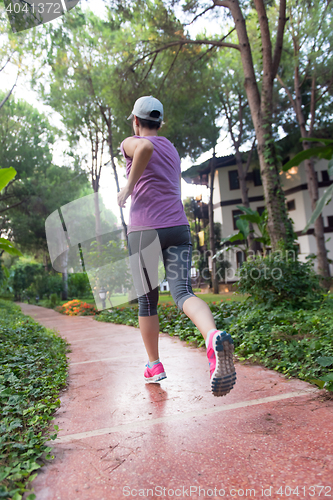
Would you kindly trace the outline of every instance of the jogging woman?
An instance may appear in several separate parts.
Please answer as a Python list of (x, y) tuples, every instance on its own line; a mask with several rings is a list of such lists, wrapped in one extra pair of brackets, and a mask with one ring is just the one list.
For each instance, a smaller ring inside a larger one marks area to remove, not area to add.
[[(234, 387), (236, 376), (233, 360), (234, 345), (230, 335), (217, 329), (208, 304), (196, 296), (192, 290), (190, 277), (192, 248), (189, 225), (181, 199), (180, 183), (181, 177), (180, 158), (173, 144), (167, 138), (157, 135), (163, 119), (163, 104), (153, 96), (143, 96), (135, 102), (132, 113), (129, 118), (132, 122), (135, 135), (124, 140), (120, 148), (126, 160), (127, 185), (118, 192), (118, 205), (123, 208), (128, 197), (132, 196), (128, 228), (129, 254), (142, 256), (144, 248), (149, 247), (157, 233), (163, 257), (163, 261), (171, 293), (176, 305), (191, 319), (205, 339), (210, 369), (211, 387), (214, 396), (224, 396)], [(147, 269), (141, 270), (139, 265), (131, 267), (139, 304), (139, 326), (148, 357), (148, 362), (143, 376), (147, 382), (157, 382), (167, 377), (159, 357), (159, 322), (157, 313), (158, 297), (158, 286), (143, 291), (143, 280), (149, 280)], [(158, 257), (153, 264), (157, 269)], [(143, 267), (152, 267), (151, 258), (149, 264)]]

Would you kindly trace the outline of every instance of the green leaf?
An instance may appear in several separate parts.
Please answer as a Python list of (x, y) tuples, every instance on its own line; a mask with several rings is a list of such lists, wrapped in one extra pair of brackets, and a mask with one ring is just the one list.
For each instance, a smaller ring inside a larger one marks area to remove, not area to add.
[(236, 206), (238, 209), (243, 211), (245, 215), (240, 215), (239, 218), (240, 219), (246, 220), (253, 223), (259, 224), (263, 222), (263, 218), (259, 215), (258, 211), (252, 209), (248, 207), (242, 206)]
[(331, 372), (326, 375), (322, 376), (320, 380), (324, 381), (325, 382), (333, 382), (333, 372)]
[(240, 234), (244, 235), (242, 239), (246, 239), (250, 232), (249, 226), (249, 222), (247, 220), (241, 219), (240, 218), (236, 220), (236, 225), (240, 231), (239, 235)]
[(14, 247), (12, 242), (4, 238), (0, 238), (0, 249), (1, 249), (5, 251), (9, 254), (11, 255), (15, 255), (22, 256), (22, 254), (19, 250)]
[(324, 367), (331, 366), (333, 363), (333, 356), (323, 356), (316, 359), (317, 363)]
[(319, 138), (321, 139), (315, 138), (301, 138), (300, 141), (302, 142), (306, 141), (307, 142), (316, 142), (316, 143), (320, 142), (326, 145), (333, 145), (333, 140), (331, 139), (325, 139)]
[(307, 231), (311, 224), (313, 224), (317, 219), (319, 217), (323, 210), (325, 205), (329, 202), (333, 195), (333, 183), (326, 191), (322, 196), (317, 202), (316, 207), (311, 216), (306, 226), (302, 232), (303, 234)]
[(333, 155), (333, 146), (318, 146), (301, 152), (295, 155), (296, 156), (286, 163), (281, 169), (285, 172), (291, 168), (295, 166), (299, 166), (301, 162), (314, 156), (321, 158), (330, 159)]
[(0, 473), (0, 483), (11, 473), (12, 469), (10, 467), (6, 467), (4, 471)]
[[(228, 246), (226, 247), (225, 247), (218, 251), (212, 258), (213, 259), (215, 259), (221, 255), (221, 254), (226, 252), (233, 248), (232, 246)], [(229, 239), (226, 239), (226, 241), (229, 241)]]
[(0, 191), (14, 178), (17, 172), (16, 171), (13, 167), (8, 167), (10, 168), (4, 168), (0, 169)]
[(13, 495), (12, 500), (22, 500), (22, 495), (21, 495), (17, 492)]
[(260, 217), (259, 213), (251, 215), (249, 214), (245, 215), (241, 215), (240, 214), (239, 219), (246, 220), (246, 221), (254, 223), (259, 224), (262, 222), (262, 218)]
[(249, 215), (253, 215), (259, 212), (253, 210), (249, 207), (241, 206), (237, 206), (235, 207), (242, 211), (246, 214)]
[(235, 234), (234, 235), (229, 237), (228, 240), (228, 241), (233, 242), (241, 240), (245, 240), (246, 238), (242, 232), (239, 232)]
[(309, 379), (309, 382), (316, 385), (321, 389), (323, 389), (323, 388), (325, 384), (325, 382), (321, 380), (317, 379)]

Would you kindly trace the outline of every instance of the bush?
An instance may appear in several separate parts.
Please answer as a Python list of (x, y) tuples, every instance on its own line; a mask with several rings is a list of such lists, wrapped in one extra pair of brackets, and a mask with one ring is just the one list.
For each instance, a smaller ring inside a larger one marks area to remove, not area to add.
[[(45, 445), (46, 441), (56, 438), (56, 433), (50, 434), (49, 427), (54, 411), (61, 405), (58, 398), (59, 390), (65, 386), (67, 374), (67, 361), (66, 357), (67, 345), (65, 341), (30, 318), (22, 314), (19, 307), (7, 301), (0, 300), (0, 403), (1, 413), (0, 436), (0, 482), (0, 497), (6, 499), (19, 498), (27, 490), (28, 484), (36, 475), (35, 471), (42, 466), (40, 458), (50, 459), (51, 448)], [(36, 495), (29, 495), (28, 500), (33, 499)]]
[(253, 260), (249, 260), (243, 264), (238, 273), (240, 278), (238, 282), (238, 292), (245, 294), (249, 294), (251, 298), (257, 302), (264, 303), (268, 303), (273, 306), (283, 303), (289, 307), (303, 307), (312, 306), (314, 301), (321, 301), (323, 297), (324, 292), (320, 285), (320, 278), (315, 274), (312, 264), (286, 258), (277, 253), (263, 258), (259, 257)]
[[(288, 376), (294, 376), (318, 385), (329, 390), (333, 390), (333, 294), (327, 294), (323, 299), (319, 307), (304, 309), (293, 310), (286, 308), (283, 304), (275, 307), (263, 303), (257, 304), (248, 299), (243, 302), (222, 302), (218, 304), (209, 304), (217, 327), (221, 330), (227, 330), (232, 335), (235, 345), (235, 351), (241, 360), (250, 360), (258, 362), (269, 368), (279, 371)], [(192, 322), (175, 306), (160, 305), (158, 311), (161, 331), (178, 337), (189, 342), (195, 342), (198, 347), (206, 345), (202, 335)], [(102, 311), (95, 319), (99, 321), (104, 321), (138, 327), (138, 309), (133, 307), (115, 308), (111, 311)]]
[[(44, 271), (42, 264), (34, 263), (29, 263), (18, 261), (15, 265), (11, 267), (10, 272), (9, 284), (13, 291), (15, 296), (15, 300), (20, 300), (24, 291), (26, 291), (35, 282), (36, 278), (42, 275)], [(31, 294), (35, 294), (35, 290), (34, 293), (31, 289)]]
[(85, 297), (91, 293), (91, 289), (88, 277), (86, 273), (77, 273), (73, 274), (68, 274), (68, 297), (76, 297), (80, 298)]
[[(263, 304), (259, 305), (246, 301), (240, 305), (235, 314), (226, 320), (222, 321), (220, 327), (228, 329), (234, 340), (237, 353), (241, 356), (240, 360), (251, 359), (261, 363), (268, 368), (280, 371), (288, 376), (294, 376), (315, 383), (322, 387), (325, 383), (319, 384), (318, 379), (326, 382), (325, 387), (329, 390), (333, 390), (333, 370), (328, 368), (333, 364), (333, 298), (330, 294), (325, 296), (320, 306), (308, 309), (289, 310), (283, 304), (273, 308)], [(326, 365), (321, 359), (326, 358)]]
[(59, 302), (59, 298), (57, 294), (55, 293), (54, 293), (50, 295), (50, 307), (52, 308), (56, 307)]
[(60, 295), (63, 289), (62, 273), (46, 272), (42, 264), (31, 262), (18, 261), (10, 270), (10, 275), (9, 284), (13, 291), (15, 296), (15, 300), (34, 300), (37, 295), (41, 300), (44, 296), (48, 297), (53, 293)]
[(37, 276), (35, 280), (26, 291), (26, 292), (31, 299), (37, 296), (41, 299), (45, 296), (49, 298), (53, 295), (57, 295), (59, 297), (63, 290), (63, 282), (61, 273), (53, 274), (48, 274), (44, 271), (42, 274)]

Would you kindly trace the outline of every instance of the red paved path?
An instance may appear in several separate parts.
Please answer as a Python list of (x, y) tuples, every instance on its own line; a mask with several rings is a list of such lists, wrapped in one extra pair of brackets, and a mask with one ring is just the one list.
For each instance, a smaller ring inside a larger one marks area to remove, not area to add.
[(61, 395), (61, 407), (57, 410), (55, 423), (60, 427), (59, 438), (53, 443), (55, 459), (42, 469), (33, 483), (38, 500), (98, 500), (129, 499), (214, 498), (333, 499), (333, 401), (323, 400), (321, 391), (298, 379), (288, 380), (278, 373), (258, 366), (237, 364), (237, 384), (226, 397), (214, 398), (209, 390), (209, 373), (205, 350), (194, 348), (176, 338), (161, 333), (160, 344), (161, 356), (168, 378), (159, 384), (144, 384), (143, 373), (146, 357), (139, 330), (133, 327), (97, 322), (90, 317), (70, 317), (36, 306), (21, 304), (22, 310), (47, 327), (56, 329), (71, 345), (68, 387)]

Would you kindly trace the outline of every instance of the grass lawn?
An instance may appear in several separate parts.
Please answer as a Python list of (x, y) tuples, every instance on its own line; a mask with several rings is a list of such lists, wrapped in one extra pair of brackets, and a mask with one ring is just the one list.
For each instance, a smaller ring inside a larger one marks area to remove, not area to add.
[[(242, 295), (234, 294), (233, 292), (220, 294), (205, 293), (201, 293), (195, 292), (197, 296), (206, 302), (210, 304), (214, 302), (218, 303), (228, 301), (241, 301), (245, 300), (246, 296)], [(171, 294), (159, 294), (159, 304), (174, 304)]]
[[(246, 295), (234, 294), (233, 292), (220, 294), (204, 293), (205, 294), (195, 292), (197, 296), (209, 304), (216, 302), (216, 304), (227, 301), (232, 302), (236, 301), (239, 302), (245, 300)], [(129, 304), (125, 302), (126, 296), (119, 295), (112, 299), (112, 303), (114, 307), (121, 306), (119, 307), (129, 306), (127, 307), (138, 306), (135, 304)], [(172, 296), (167, 292), (163, 292), (159, 294), (159, 305), (166, 304), (175, 305)], [(79, 300), (95, 306), (95, 300), (91, 297), (84, 298), (80, 298)], [(49, 300), (41, 300), (38, 305), (45, 307), (50, 307)], [(59, 301), (58, 305), (62, 305), (66, 303), (70, 300), (74, 300), (74, 298), (71, 299)], [(109, 305), (107, 301), (107, 306)]]

